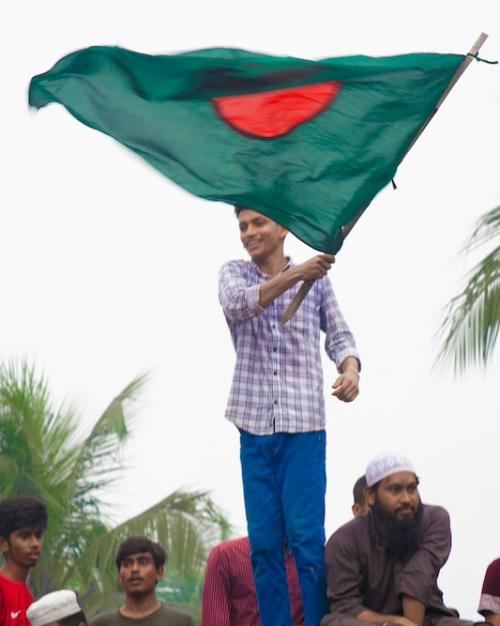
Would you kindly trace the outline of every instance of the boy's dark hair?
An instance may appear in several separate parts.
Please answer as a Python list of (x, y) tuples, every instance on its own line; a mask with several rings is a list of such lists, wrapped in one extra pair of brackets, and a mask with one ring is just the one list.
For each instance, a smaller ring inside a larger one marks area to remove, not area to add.
[(354, 503), (358, 504), (362, 506), (364, 505), (365, 499), (364, 490), (366, 486), (366, 477), (363, 475), (357, 480), (354, 486), (353, 491), (353, 495)]
[(236, 217), (239, 217), (239, 214), (242, 213), (240, 212), (246, 208), (240, 205), (234, 205), (234, 210)]
[(87, 619), (83, 611), (74, 614), (63, 618), (56, 622), (61, 626), (79, 626), (80, 623), (88, 624)]
[(154, 542), (147, 538), (142, 536), (133, 536), (124, 540), (119, 547), (116, 555), (115, 562), (118, 570), (120, 569), (123, 559), (133, 554), (146, 552), (150, 553), (157, 569), (161, 566), (165, 565), (167, 558), (166, 552), (159, 543)]
[(8, 540), (11, 533), (23, 527), (29, 527), (44, 531), (47, 526), (47, 510), (45, 504), (36, 498), (28, 496), (15, 496), (4, 499), (0, 503), (0, 537)]

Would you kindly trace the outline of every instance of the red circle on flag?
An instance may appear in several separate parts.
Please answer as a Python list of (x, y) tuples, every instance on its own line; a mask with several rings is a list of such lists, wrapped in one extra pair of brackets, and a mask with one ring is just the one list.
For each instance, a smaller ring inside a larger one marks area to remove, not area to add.
[(236, 96), (219, 97), (211, 99), (219, 115), (230, 126), (247, 135), (260, 138), (276, 138), (286, 134), (299, 125), (313, 118), (329, 106), (339, 93), (341, 84), (335, 81), (331, 81), (282, 89)]

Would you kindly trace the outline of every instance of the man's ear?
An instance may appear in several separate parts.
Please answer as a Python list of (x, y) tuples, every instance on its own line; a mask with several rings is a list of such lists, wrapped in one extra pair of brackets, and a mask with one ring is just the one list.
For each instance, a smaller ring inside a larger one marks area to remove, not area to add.
[(162, 579), (164, 575), (164, 565), (159, 565), (157, 569), (158, 575), (158, 581)]
[(286, 228), (282, 227), (281, 228), (280, 235), (280, 239), (283, 240), (284, 240), (286, 236), (287, 236), (289, 232)]
[(368, 506), (371, 507), (374, 505), (375, 501), (375, 492), (371, 489), (369, 487), (365, 487), (364, 490), (365, 500)]
[(9, 550), (10, 546), (8, 540), (3, 537), (0, 536), (0, 551), (3, 554)]

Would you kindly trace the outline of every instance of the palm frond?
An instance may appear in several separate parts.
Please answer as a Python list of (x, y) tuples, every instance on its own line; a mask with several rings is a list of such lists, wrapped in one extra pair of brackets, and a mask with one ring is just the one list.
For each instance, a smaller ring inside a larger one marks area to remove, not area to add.
[[(448, 304), (439, 333), (442, 339), (442, 347), (437, 360), (442, 363), (451, 361), (455, 374), (462, 373), (469, 367), (486, 367), (494, 352), (500, 325), (500, 245), (475, 266), (463, 291)], [(489, 229), (494, 222), (500, 228), (500, 210), (496, 211), (493, 222), (489, 220), (489, 226), (485, 232), (479, 225), (475, 232), (482, 233), (481, 237), (490, 239), (493, 235)]]
[(68, 480), (71, 484), (75, 499), (80, 501), (82, 511), (98, 507), (99, 503), (92, 496), (105, 486), (109, 485), (116, 477), (118, 472), (122, 469), (120, 453), (122, 445), (127, 439), (133, 413), (131, 405), (147, 381), (148, 374), (141, 374), (132, 380), (111, 402), (97, 421), (90, 433), (80, 445), (78, 455), (73, 465), (73, 471)]
[[(184, 580), (192, 576), (201, 576), (204, 569), (209, 548), (221, 539), (229, 528), (229, 524), (207, 492), (195, 491), (177, 490), (153, 506), (134, 517), (124, 522), (91, 542), (75, 566), (82, 580), (92, 580), (93, 584), (82, 600), (91, 602), (94, 594), (104, 594), (116, 590), (116, 571), (114, 560), (118, 545), (128, 536), (143, 535), (159, 542), (166, 549), (168, 556), (168, 571), (180, 580)], [(74, 576), (74, 572), (68, 572), (68, 578)], [(67, 580), (62, 580), (61, 585), (66, 584)]]
[(125, 441), (129, 432), (129, 422), (131, 418), (131, 410), (125, 411), (125, 405), (135, 400), (137, 395), (143, 388), (149, 375), (145, 373), (138, 376), (121, 391), (111, 402), (97, 421), (90, 433), (82, 444), (79, 457), (75, 466), (75, 471), (81, 471), (82, 466), (88, 469), (89, 462), (93, 465), (98, 461), (108, 458), (110, 453), (116, 450), (117, 445)]
[(480, 217), (468, 242), (464, 247), (464, 251), (468, 251), (478, 247), (499, 236), (500, 234), (500, 206), (491, 210)]
[(35, 368), (22, 362), (0, 366), (0, 497), (23, 494), (38, 496), (46, 502), (49, 514), (49, 521), (42, 558), (33, 572), (32, 585), (36, 596), (68, 585), (84, 594), (89, 606), (100, 607), (113, 599), (117, 590), (114, 557), (119, 541), (131, 534), (144, 534), (160, 541), (170, 555), (170, 570), (177, 580), (182, 580), (185, 588), (198, 589), (208, 548), (229, 533), (229, 525), (207, 492), (182, 490), (176, 491), (142, 513), (111, 530), (106, 524), (102, 512), (102, 487), (110, 484), (122, 466), (120, 450), (128, 435), (132, 414), (130, 403), (141, 389), (146, 379), (145, 375), (137, 377), (111, 402), (84, 441), (78, 435), (78, 421), (73, 411), (64, 405), (56, 407), (51, 399), (45, 378), (36, 374)]
[(2, 480), (10, 480), (12, 491), (16, 493), (36, 494), (48, 501), (57, 497), (58, 489), (69, 476), (74, 460), (74, 452), (67, 444), (75, 428), (74, 414), (64, 407), (56, 408), (51, 402), (43, 376), (37, 377), (34, 367), (30, 367), (26, 362), (0, 366), (0, 454), (9, 459), (9, 471), (0, 475), (0, 491), (9, 491)]
[[(128, 435), (131, 416), (130, 404), (142, 387), (146, 379), (146, 374), (137, 377), (115, 397), (97, 421), (89, 435), (81, 442), (76, 444), (70, 475), (65, 479), (64, 486), (67, 496), (63, 503), (64, 508), (59, 516), (60, 522), (57, 526), (57, 533), (51, 536), (52, 555), (41, 559), (47, 567), (48, 576), (43, 575), (40, 567), (35, 574), (35, 585), (45, 591), (47, 586), (53, 587), (55, 581), (65, 580), (72, 573), (74, 563), (78, 562), (89, 543), (108, 530), (102, 520), (102, 505), (100, 493), (102, 488), (111, 484), (122, 468), (121, 447)], [(61, 560), (60, 555), (66, 557)], [(50, 524), (49, 531), (53, 530)], [(51, 557), (53, 562), (49, 563)]]

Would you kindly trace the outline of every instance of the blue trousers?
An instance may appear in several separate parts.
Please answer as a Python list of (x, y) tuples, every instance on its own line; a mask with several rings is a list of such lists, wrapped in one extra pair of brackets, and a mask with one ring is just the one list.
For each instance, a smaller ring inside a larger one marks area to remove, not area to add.
[(305, 626), (319, 626), (322, 617), (328, 612), (324, 556), (325, 533), (324, 528), (326, 478), (325, 465), (326, 435), (325, 431), (301, 433), (275, 433), (271, 435), (253, 435), (245, 431), (240, 431), (240, 451), (248, 532), (251, 546), (251, 556), (262, 626), (293, 626), (284, 558), (285, 542), (292, 551), (297, 566), (304, 605)]

